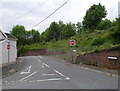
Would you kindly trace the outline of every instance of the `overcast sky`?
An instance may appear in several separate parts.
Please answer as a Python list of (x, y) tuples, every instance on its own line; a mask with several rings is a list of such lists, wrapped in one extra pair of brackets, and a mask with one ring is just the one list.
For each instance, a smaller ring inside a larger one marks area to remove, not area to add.
[[(60, 6), (68, 0), (16, 0), (1, 0), (0, 3), (0, 27), (3, 31), (8, 32), (12, 29), (12, 27), (18, 24), (21, 25), (26, 26), (24, 27), (28, 30), (31, 30), (33, 27), (35, 25), (40, 22), (40, 21), (44, 19)], [(120, 0), (69, 0), (70, 1), (66, 4), (60, 9), (50, 17), (43, 22), (39, 25), (33, 28), (39, 30), (40, 33), (46, 29), (47, 28), (48, 28), (51, 23), (51, 22), (56, 21), (57, 23), (60, 19), (61, 20), (65, 23), (68, 22), (78, 23), (76, 22), (82, 22), (84, 15), (85, 17), (86, 11), (86, 10), (90, 8), (93, 4), (97, 4), (101, 3), (101, 5), (104, 5), (108, 13), (106, 18), (110, 19), (111, 21), (118, 17), (118, 1), (120, 1)], [(34, 9), (31, 13), (26, 13), (33, 9)], [(24, 16), (25, 17), (21, 17), (23, 14)], [(35, 7), (39, 7), (37, 8)], [(35, 10), (34, 8), (36, 8)], [(19, 18), (20, 16), (21, 18)]]

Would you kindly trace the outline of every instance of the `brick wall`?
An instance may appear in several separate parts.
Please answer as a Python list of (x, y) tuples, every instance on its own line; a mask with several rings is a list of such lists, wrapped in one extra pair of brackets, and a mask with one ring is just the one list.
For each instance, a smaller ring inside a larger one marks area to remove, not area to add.
[(27, 51), (22, 55), (27, 56), (33, 56), (42, 55), (46, 55), (47, 51), (47, 49), (39, 49), (35, 50), (29, 50)]
[[(105, 67), (113, 69), (118, 69), (116, 68), (120, 67), (120, 51), (103, 51), (95, 53), (90, 53), (78, 56), (77, 61), (87, 64), (92, 64), (93, 65)], [(110, 57), (117, 57), (117, 60), (109, 59), (107, 58)]]

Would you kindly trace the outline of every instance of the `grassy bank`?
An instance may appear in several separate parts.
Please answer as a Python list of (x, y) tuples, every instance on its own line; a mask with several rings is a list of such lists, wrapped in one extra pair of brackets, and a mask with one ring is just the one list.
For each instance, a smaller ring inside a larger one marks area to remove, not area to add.
[(115, 43), (114, 39), (112, 38), (111, 31), (107, 30), (109, 31), (99, 30), (97, 30), (91, 33), (84, 32), (76, 35), (71, 38), (70, 38), (66, 40), (55, 41), (47, 42), (44, 41), (42, 42), (29, 45), (21, 46), (18, 47), (18, 54), (20, 54), (25, 51), (27, 50), (38, 49), (47, 49), (51, 50), (60, 49), (60, 51), (65, 51), (66, 49), (66, 51), (70, 49), (71, 48), (69, 42), (72, 39), (76, 40), (76, 46), (74, 48), (77, 50), (78, 54), (83, 54), (93, 52), (104, 50), (120, 50), (120, 45), (119, 43)]

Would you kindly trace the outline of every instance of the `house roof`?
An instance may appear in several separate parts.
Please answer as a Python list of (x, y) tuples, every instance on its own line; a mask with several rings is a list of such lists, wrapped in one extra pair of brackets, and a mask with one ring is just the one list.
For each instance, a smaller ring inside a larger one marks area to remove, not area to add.
[[(5, 33), (0, 30), (1, 34), (3, 35), (5, 39), (11, 40), (12, 40), (16, 41), (17, 39), (17, 38), (8, 33)], [(0, 41), (4, 40), (4, 39), (0, 39)]]
[(8, 39), (13, 40), (17, 40), (17, 38), (8, 33), (5, 33), (5, 35), (6, 35)]

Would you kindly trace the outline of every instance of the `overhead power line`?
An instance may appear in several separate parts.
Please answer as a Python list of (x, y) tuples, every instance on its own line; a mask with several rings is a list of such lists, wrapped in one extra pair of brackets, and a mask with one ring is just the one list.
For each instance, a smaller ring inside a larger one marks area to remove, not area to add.
[(69, 0), (64, 3), (53, 12), (41, 21), (37, 24), (32, 27), (33, 28), (37, 26), (43, 22), (51, 16), (61, 8), (66, 4), (67, 4)]
[(9, 23), (14, 22), (20, 19), (30, 13), (36, 9), (40, 7), (49, 1), (47, 0), (46, 1), (34, 8), (24, 14), (20, 16), (15, 19), (14, 19), (10, 21), (6, 23)]

